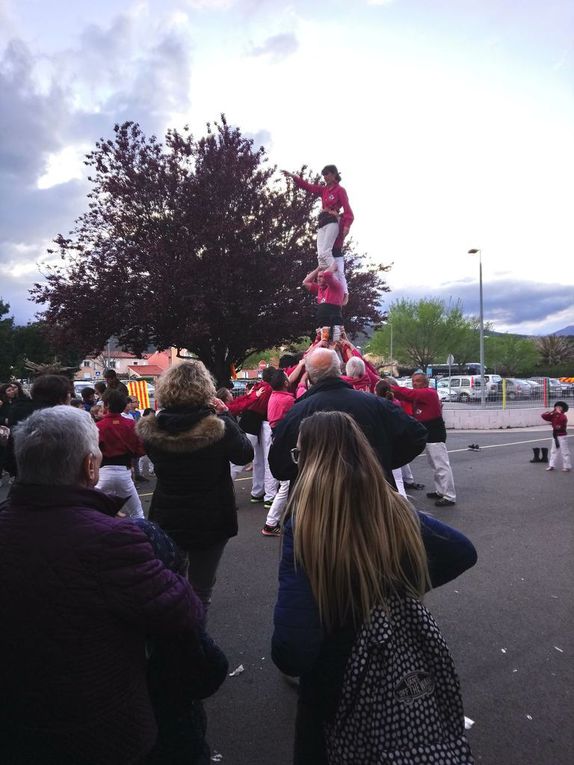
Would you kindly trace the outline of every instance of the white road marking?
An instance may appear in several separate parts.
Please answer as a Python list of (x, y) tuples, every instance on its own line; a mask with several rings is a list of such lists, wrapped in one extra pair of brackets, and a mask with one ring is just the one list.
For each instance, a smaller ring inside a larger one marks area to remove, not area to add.
[[(544, 439), (539, 438), (533, 439), (520, 441), (516, 442), (511, 442), (499, 444), (484, 445), (480, 445), (480, 450), (487, 449), (518, 445), (532, 443), (537, 443), (541, 441), (551, 440), (553, 439)], [(469, 451), (467, 447), (462, 449), (447, 450), (448, 454), (453, 453), (464, 452)], [(573, 436), (570, 434), (567, 437), (569, 438)]]

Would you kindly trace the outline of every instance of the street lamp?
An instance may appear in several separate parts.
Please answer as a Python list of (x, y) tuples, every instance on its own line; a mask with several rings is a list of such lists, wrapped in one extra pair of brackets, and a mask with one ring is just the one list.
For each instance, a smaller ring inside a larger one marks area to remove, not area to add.
[(486, 397), (484, 373), (485, 372), (484, 355), (484, 324), (483, 301), (482, 263), (481, 258), (481, 249), (469, 249), (468, 254), (479, 254), (479, 280), (480, 302), (480, 366), (481, 388), (481, 408), (486, 408)]

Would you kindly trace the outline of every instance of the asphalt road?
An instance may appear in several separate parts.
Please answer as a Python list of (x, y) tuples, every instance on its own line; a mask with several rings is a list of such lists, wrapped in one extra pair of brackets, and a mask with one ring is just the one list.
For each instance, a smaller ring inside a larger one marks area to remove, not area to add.
[[(445, 634), (461, 677), (466, 715), (475, 722), (468, 733), (476, 761), (488, 765), (569, 765), (573, 759), (574, 618), (572, 610), (574, 498), (574, 473), (545, 472), (545, 465), (530, 464), (531, 446), (551, 446), (547, 428), (449, 434), (448, 445), (458, 493), (456, 508), (438, 509), (424, 494), (432, 488), (431, 474), (424, 455), (412, 465), (416, 480), (426, 483), (426, 490), (412, 493), (415, 505), (462, 530), (475, 544), (480, 559), (476, 567), (453, 582), (429, 594), (426, 601)], [(209, 631), (228, 655), (231, 671), (242, 664), (245, 671), (228, 679), (217, 694), (206, 703), (209, 719), (209, 741), (224, 765), (286, 765), (290, 763), (296, 692), (276, 670), (269, 657), (280, 540), (259, 535), (265, 516), (262, 506), (249, 504), (250, 480), (247, 473), (236, 482), (240, 528), (239, 536), (231, 540), (223, 557), (209, 618)], [(154, 483), (142, 485), (141, 492), (145, 505), (149, 502)], [(476, 442), (482, 449), (473, 453), (465, 447)]]
[[(443, 630), (455, 659), (463, 687), (466, 715), (475, 721), (469, 735), (476, 761), (488, 765), (566, 765), (573, 760), (574, 616), (572, 611), (574, 498), (574, 473), (545, 472), (545, 465), (530, 464), (531, 446), (550, 445), (547, 429), (449, 434), (448, 445), (459, 497), (455, 508), (439, 509), (421, 492), (413, 492), (415, 504), (465, 532), (478, 548), (479, 562), (474, 569), (428, 596), (427, 603)], [(296, 695), (268, 659), (280, 542), (258, 534), (265, 514), (261, 506), (249, 505), (250, 479), (236, 483), (240, 509), (240, 535), (230, 542), (222, 562), (210, 616), (210, 631), (227, 653), (232, 670), (242, 663), (246, 671), (229, 679), (207, 705), (212, 747), (227, 765), (288, 765), (291, 761), (291, 745)], [(431, 474), (424, 456), (414, 462), (415, 478), (431, 487)], [(469, 443), (479, 443), (480, 452), (465, 449)]]

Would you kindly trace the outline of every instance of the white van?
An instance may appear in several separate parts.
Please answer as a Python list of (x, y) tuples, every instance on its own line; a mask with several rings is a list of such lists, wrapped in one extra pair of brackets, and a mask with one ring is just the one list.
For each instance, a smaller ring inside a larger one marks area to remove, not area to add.
[[(451, 400), (467, 403), (471, 401), (481, 401), (481, 379), (480, 375), (457, 375), (451, 377), (449, 382), (449, 378), (444, 378), (438, 381), (437, 388), (447, 389), (451, 389)], [(485, 375), (485, 392), (486, 398), (491, 398), (495, 397), (499, 390), (498, 381), (494, 379), (500, 376), (495, 375)]]

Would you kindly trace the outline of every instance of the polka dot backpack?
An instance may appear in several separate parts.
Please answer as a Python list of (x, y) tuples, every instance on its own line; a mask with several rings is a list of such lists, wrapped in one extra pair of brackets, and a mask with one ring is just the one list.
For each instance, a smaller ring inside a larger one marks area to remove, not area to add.
[(340, 700), (333, 722), (324, 727), (329, 765), (466, 765), (474, 762), (464, 731), (464, 716), (460, 686), (452, 658), (438, 625), (422, 603), (414, 599), (395, 596), (389, 599), (388, 610), (378, 607), (373, 610), (370, 623), (363, 625), (358, 634), (346, 667)]

